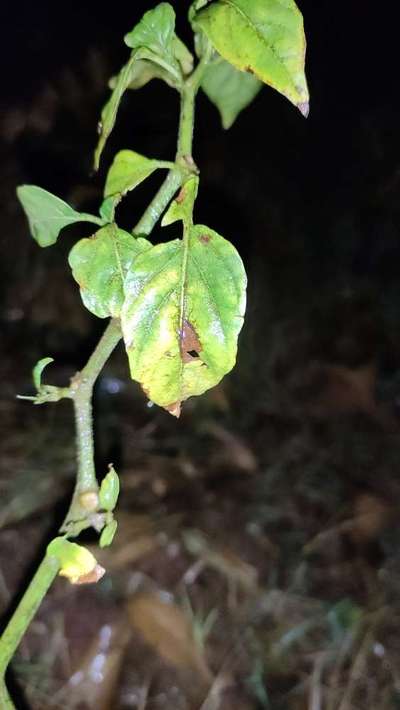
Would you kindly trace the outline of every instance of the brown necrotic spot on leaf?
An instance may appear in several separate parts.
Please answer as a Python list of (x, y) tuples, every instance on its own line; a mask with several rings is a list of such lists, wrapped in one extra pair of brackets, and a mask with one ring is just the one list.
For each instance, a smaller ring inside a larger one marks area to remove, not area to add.
[(188, 320), (184, 320), (182, 329), (179, 334), (180, 338), (180, 346), (181, 356), (183, 363), (187, 363), (199, 357), (202, 347), (197, 334), (192, 324)]
[(186, 191), (185, 188), (182, 188), (176, 198), (176, 202), (179, 204), (181, 204), (184, 200), (186, 195)]
[(204, 244), (206, 244), (210, 241), (211, 237), (211, 236), (206, 234), (202, 234), (201, 236), (200, 234), (199, 240)]

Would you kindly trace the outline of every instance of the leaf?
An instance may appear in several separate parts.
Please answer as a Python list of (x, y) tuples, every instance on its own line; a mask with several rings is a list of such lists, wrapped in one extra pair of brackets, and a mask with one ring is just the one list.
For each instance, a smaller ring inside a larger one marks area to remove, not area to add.
[(203, 657), (195, 643), (193, 629), (189, 621), (181, 610), (175, 605), (162, 601), (159, 596), (153, 593), (136, 595), (129, 603), (128, 608), (129, 617), (132, 624), (141, 634), (146, 642), (155, 649), (158, 654), (168, 663), (179, 669), (192, 669), (198, 673), (201, 681), (210, 682), (211, 675)]
[(179, 63), (183, 74), (185, 76), (189, 75), (193, 69), (193, 65), (194, 61), (193, 56), (184, 43), (175, 35), (173, 39), (173, 52), (174, 56)]
[(185, 183), (181, 189), (176, 199), (172, 201), (169, 207), (163, 217), (161, 222), (161, 226), (167, 226), (175, 222), (180, 220), (186, 223), (192, 223), (193, 206), (197, 196), (199, 180), (198, 176), (191, 176)]
[(39, 391), (41, 387), (41, 376), (44, 370), (50, 363), (54, 362), (54, 358), (50, 357), (46, 357), (39, 360), (34, 367), (32, 372), (34, 385), (37, 391)]
[(221, 115), (223, 128), (227, 129), (231, 127), (240, 112), (250, 104), (262, 87), (262, 82), (251, 74), (239, 71), (228, 62), (220, 58), (207, 67), (202, 79), (201, 87), (211, 101), (218, 109)]
[(128, 271), (125, 283), (125, 300), (121, 313), (121, 322), (132, 378), (140, 382), (149, 399), (166, 409), (175, 416), (179, 416), (181, 402), (193, 395), (200, 394), (217, 384), (235, 364), (238, 335), (242, 326), (245, 307), (246, 276), (242, 262), (234, 247), (222, 237), (205, 226), (197, 225), (189, 229), (186, 243), (180, 240), (158, 245), (138, 256)]
[[(177, 85), (176, 79), (171, 76), (168, 71), (153, 62), (149, 59), (138, 59), (132, 66), (130, 80), (128, 89), (136, 90), (141, 88), (150, 81), (155, 78), (163, 80), (169, 85), (176, 89)], [(109, 87), (114, 90), (118, 77), (114, 76), (109, 80)]]
[(167, 162), (150, 159), (131, 150), (121, 150), (115, 157), (107, 176), (104, 193), (105, 197), (109, 197), (115, 195), (125, 195), (128, 191), (132, 190), (159, 168), (171, 168), (172, 164)]
[(124, 40), (127, 45), (133, 49), (149, 49), (153, 56), (147, 58), (158, 64), (165, 69), (179, 81), (181, 72), (185, 76), (192, 72), (193, 66), (193, 56), (182, 41), (175, 35), (175, 13), (173, 7), (168, 3), (161, 3), (153, 9), (145, 13), (141, 20), (130, 33), (125, 36)]
[(309, 97), (304, 70), (305, 51), (306, 45), (302, 15), (293, 0), (221, 0), (217, 0), (199, 11), (193, 18), (194, 25), (203, 31), (221, 56), (239, 70), (252, 73), (263, 82), (273, 87), (296, 105), (304, 116), (308, 116), (309, 104)]
[(99, 126), (100, 135), (94, 156), (94, 169), (98, 170), (101, 155), (107, 140), (114, 127), (117, 113), (123, 95), (129, 86), (131, 79), (132, 73), (136, 59), (135, 53), (132, 53), (130, 59), (123, 67), (115, 79), (115, 85), (109, 99), (103, 108), (101, 116), (101, 120)]
[(96, 224), (102, 224), (102, 220), (94, 216), (84, 213), (79, 213), (58, 197), (39, 187), (34, 185), (22, 185), (17, 188), (17, 195), (27, 216), (30, 228), (31, 234), (41, 247), (46, 247), (52, 245), (57, 241), (59, 233), (63, 228), (71, 224), (85, 221), (92, 222)]
[(162, 2), (153, 9), (145, 13), (142, 18), (132, 31), (126, 34), (124, 38), (125, 44), (132, 49), (136, 49), (140, 47), (146, 47), (156, 53), (161, 55), (169, 53), (174, 35), (175, 25), (175, 13), (173, 7), (168, 3)]
[(99, 501), (102, 509), (109, 511), (113, 511), (117, 503), (120, 490), (119, 476), (111, 464), (109, 470), (101, 483), (99, 494)]
[(115, 209), (119, 201), (119, 197), (112, 196), (103, 200), (102, 204), (101, 204), (99, 212), (101, 217), (105, 223), (111, 223), (114, 221)]
[(82, 300), (87, 309), (100, 318), (110, 317), (119, 317), (124, 297), (123, 283), (127, 270), (139, 253), (151, 247), (151, 243), (144, 239), (136, 238), (112, 224), (104, 227), (97, 232), (90, 238), (81, 239), (72, 249), (69, 255), (69, 261), (74, 278), (80, 286)]

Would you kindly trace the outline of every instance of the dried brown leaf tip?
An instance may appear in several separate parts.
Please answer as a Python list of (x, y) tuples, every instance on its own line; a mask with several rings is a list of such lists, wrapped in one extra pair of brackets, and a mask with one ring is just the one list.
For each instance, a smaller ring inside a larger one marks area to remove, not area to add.
[(84, 575), (82, 575), (75, 579), (72, 583), (77, 585), (88, 584), (93, 584), (98, 582), (104, 575), (106, 571), (101, 565), (97, 564), (92, 571)]
[(182, 361), (186, 364), (198, 358), (201, 351), (202, 347), (197, 334), (192, 324), (187, 320), (184, 319), (182, 329), (179, 334), (180, 338), (180, 348)]
[(165, 406), (166, 411), (170, 412), (169, 413), (177, 418), (179, 418), (181, 411), (181, 401), (177, 401), (177, 402), (172, 403), (169, 405)]

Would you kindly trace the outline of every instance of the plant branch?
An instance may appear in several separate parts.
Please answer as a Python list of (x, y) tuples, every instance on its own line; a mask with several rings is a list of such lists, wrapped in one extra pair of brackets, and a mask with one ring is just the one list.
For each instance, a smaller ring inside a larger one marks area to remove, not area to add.
[(98, 484), (95, 471), (92, 404), (93, 387), (102, 369), (121, 338), (120, 324), (118, 320), (112, 319), (109, 323), (94, 351), (82, 371), (77, 373), (71, 381), (70, 392), (74, 405), (77, 445), (77, 455), (78, 467), (76, 484), (70, 508), (61, 530), (73, 534), (73, 524), (86, 519), (98, 506)]
[(8, 694), (5, 684), (4, 678), (7, 667), (28, 627), (59, 570), (59, 563), (56, 558), (46, 555), (39, 566), (36, 572), (2, 635), (0, 639), (0, 707), (5, 710), (13, 709), (14, 706)]
[[(121, 330), (119, 320), (112, 319), (83, 370), (75, 375), (69, 388), (56, 389), (57, 398), (68, 397), (73, 398), (76, 426), (78, 471), (75, 488), (70, 507), (61, 530), (72, 536), (77, 536), (81, 530), (94, 524), (99, 506), (98, 495), (99, 488), (95, 472), (92, 407), (93, 388), (97, 378), (108, 359), (121, 338)], [(187, 175), (197, 172), (192, 156), (195, 99), (204, 69), (209, 59), (207, 51), (195, 70), (182, 87), (176, 162), (169, 172), (165, 180), (133, 230), (135, 234), (149, 235), (157, 222)], [(46, 554), (8, 624), (0, 640), (0, 696), (1, 708), (12, 710), (14, 706), (8, 694), (4, 678), (7, 667), (40, 604), (59, 570), (59, 562), (54, 558)]]

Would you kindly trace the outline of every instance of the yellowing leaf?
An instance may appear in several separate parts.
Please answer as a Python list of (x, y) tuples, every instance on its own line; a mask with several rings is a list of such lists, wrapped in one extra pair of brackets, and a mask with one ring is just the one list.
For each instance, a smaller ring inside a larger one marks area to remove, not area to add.
[(123, 283), (127, 270), (139, 253), (151, 247), (151, 243), (142, 238), (137, 238), (111, 224), (102, 228), (91, 237), (82, 239), (74, 246), (69, 255), (69, 263), (72, 269), (73, 276), (80, 286), (82, 300), (87, 309), (100, 318), (110, 317), (119, 317), (124, 297)]
[(158, 245), (138, 256), (128, 271), (125, 282), (125, 301), (121, 313), (121, 322), (132, 378), (140, 382), (149, 399), (175, 415), (179, 417), (181, 402), (191, 396), (200, 394), (217, 384), (236, 362), (237, 338), (243, 323), (246, 297), (246, 276), (242, 262), (234, 247), (220, 235), (203, 225), (189, 227), (187, 241), (178, 240)]
[(309, 109), (309, 97), (304, 70), (306, 44), (302, 16), (294, 0), (226, 0), (216, 0), (195, 14), (193, 20), (196, 28), (201, 29), (221, 56), (239, 70), (249, 72), (288, 98), (306, 117)]

